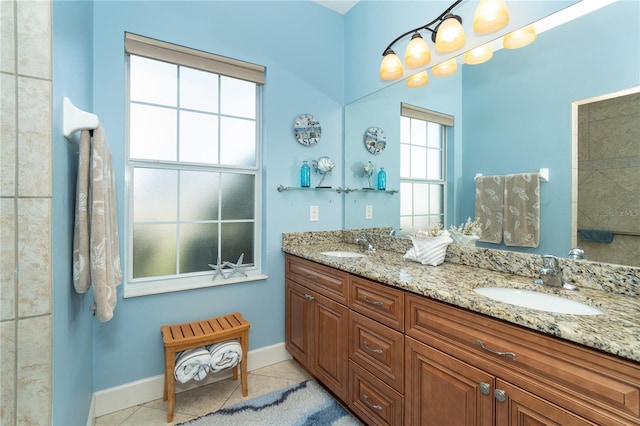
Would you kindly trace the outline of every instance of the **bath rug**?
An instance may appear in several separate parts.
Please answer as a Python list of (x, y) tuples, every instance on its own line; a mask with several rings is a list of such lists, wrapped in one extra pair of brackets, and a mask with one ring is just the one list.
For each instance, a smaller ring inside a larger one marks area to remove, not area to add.
[(343, 426), (362, 425), (359, 421), (354, 417), (314, 380), (308, 380), (303, 382), (208, 414), (180, 424), (177, 426), (222, 426), (226, 425), (261, 426), (273, 425), (284, 426), (322, 425)]

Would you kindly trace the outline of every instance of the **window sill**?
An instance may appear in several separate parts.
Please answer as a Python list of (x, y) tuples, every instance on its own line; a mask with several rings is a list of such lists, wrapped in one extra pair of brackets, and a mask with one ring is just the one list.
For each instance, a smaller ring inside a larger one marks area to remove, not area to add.
[(160, 280), (156, 281), (149, 281), (141, 283), (129, 284), (125, 284), (124, 288), (123, 297), (128, 298), (181, 291), (203, 288), (215, 287), (223, 285), (263, 280), (268, 279), (268, 276), (260, 273), (251, 274), (247, 277), (240, 276), (236, 277), (231, 277), (227, 279), (218, 279), (214, 280), (203, 278), (191, 282), (171, 283), (164, 283)]

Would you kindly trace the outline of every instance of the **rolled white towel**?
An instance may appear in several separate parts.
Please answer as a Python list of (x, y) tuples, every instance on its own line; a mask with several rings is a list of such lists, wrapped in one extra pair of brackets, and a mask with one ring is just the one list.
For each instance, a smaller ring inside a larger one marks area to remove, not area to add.
[(216, 372), (236, 366), (242, 359), (243, 354), (240, 343), (236, 340), (231, 340), (207, 346), (207, 348), (210, 354), (209, 367), (212, 372)]
[(198, 347), (200, 348), (189, 349), (176, 354), (176, 365), (174, 371), (174, 375), (175, 379), (182, 383), (185, 383), (192, 379), (199, 381), (206, 377), (209, 369), (210, 352), (204, 347)]

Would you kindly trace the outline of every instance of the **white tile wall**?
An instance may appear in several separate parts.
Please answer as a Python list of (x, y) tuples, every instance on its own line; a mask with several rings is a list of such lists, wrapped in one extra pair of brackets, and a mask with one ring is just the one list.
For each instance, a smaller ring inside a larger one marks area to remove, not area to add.
[(51, 336), (52, 276), (51, 251), (52, 158), (51, 145), (52, 114), (51, 47), (51, 0), (1, 0), (0, 5), (0, 86), (2, 94), (0, 104), (0, 301), (0, 425), (51, 424)]

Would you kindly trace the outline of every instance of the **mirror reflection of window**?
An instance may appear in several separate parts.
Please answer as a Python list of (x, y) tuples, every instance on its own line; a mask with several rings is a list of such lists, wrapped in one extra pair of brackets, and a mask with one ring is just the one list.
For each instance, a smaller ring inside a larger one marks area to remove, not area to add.
[(444, 225), (445, 219), (445, 189), (446, 183), (445, 160), (447, 127), (453, 125), (453, 117), (433, 111), (407, 104), (402, 102), (400, 122), (400, 158), (401, 162), (400, 189), (400, 222), (403, 233), (410, 234), (417, 230), (426, 230), (438, 222)]

